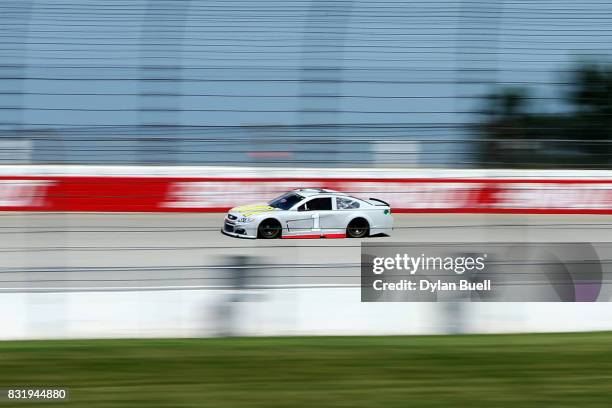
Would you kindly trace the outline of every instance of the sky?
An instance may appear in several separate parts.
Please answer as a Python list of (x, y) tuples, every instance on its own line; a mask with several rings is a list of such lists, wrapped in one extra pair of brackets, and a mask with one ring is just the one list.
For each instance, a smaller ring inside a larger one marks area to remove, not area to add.
[[(63, 129), (73, 127), (164, 125), (197, 126), (294, 126), (304, 124), (373, 124), (435, 127), (435, 137), (471, 137), (464, 132), (447, 128), (478, 121), (484, 94), (500, 87), (529, 87), (533, 108), (547, 113), (569, 108), (561, 99), (575, 63), (584, 60), (608, 61), (612, 50), (612, 3), (604, 1), (488, 1), (476, 0), (454, 1), (250, 0), (201, 1), (193, 0), (7, 0), (0, 2), (0, 129), (25, 128)], [(426, 131), (406, 131), (407, 137), (427, 137)]]

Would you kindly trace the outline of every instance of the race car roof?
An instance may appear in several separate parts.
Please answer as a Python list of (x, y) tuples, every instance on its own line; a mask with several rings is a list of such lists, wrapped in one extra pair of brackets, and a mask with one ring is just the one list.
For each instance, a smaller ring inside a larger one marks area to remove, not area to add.
[(304, 189), (297, 189), (292, 191), (294, 191), (305, 197), (322, 194), (341, 195), (347, 195), (344, 193), (329, 189), (317, 188), (306, 188)]

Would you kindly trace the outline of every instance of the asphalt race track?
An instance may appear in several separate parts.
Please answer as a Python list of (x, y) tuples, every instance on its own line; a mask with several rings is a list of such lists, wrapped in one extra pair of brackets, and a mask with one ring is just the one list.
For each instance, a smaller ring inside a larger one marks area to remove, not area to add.
[[(269, 287), (357, 285), (359, 281), (360, 239), (248, 240), (228, 237), (219, 233), (224, 214), (129, 214), (107, 213), (0, 213), (1, 290), (5, 292), (36, 291), (48, 292), (63, 291), (146, 290), (217, 288), (224, 289), (237, 285), (260, 285)], [(365, 239), (394, 242), (608, 242), (612, 236), (612, 216), (444, 214), (440, 215), (395, 214), (395, 228), (390, 237), (375, 237)], [(248, 279), (239, 280), (237, 272), (247, 270)], [(246, 261), (237, 260), (236, 256), (247, 256)]]

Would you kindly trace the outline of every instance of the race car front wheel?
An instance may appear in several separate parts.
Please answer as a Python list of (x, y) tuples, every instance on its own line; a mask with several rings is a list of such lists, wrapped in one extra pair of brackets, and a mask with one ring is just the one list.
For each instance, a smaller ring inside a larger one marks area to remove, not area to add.
[(361, 218), (356, 218), (350, 222), (347, 228), (347, 236), (351, 238), (362, 238), (366, 236), (369, 232), (369, 224), (365, 219)]
[(280, 224), (277, 220), (271, 219), (266, 219), (259, 224), (258, 231), (258, 237), (265, 239), (272, 239), (279, 238), (282, 232), (282, 228)]

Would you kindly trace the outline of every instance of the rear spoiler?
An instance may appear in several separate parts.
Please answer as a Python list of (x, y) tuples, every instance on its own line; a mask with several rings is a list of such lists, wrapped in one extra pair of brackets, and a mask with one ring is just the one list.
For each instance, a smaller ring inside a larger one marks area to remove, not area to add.
[(373, 203), (374, 205), (378, 205), (378, 206), (382, 205), (390, 207), (390, 204), (382, 200), (374, 198), (369, 198), (370, 201), (373, 201), (381, 203), (382, 204), (377, 204)]

